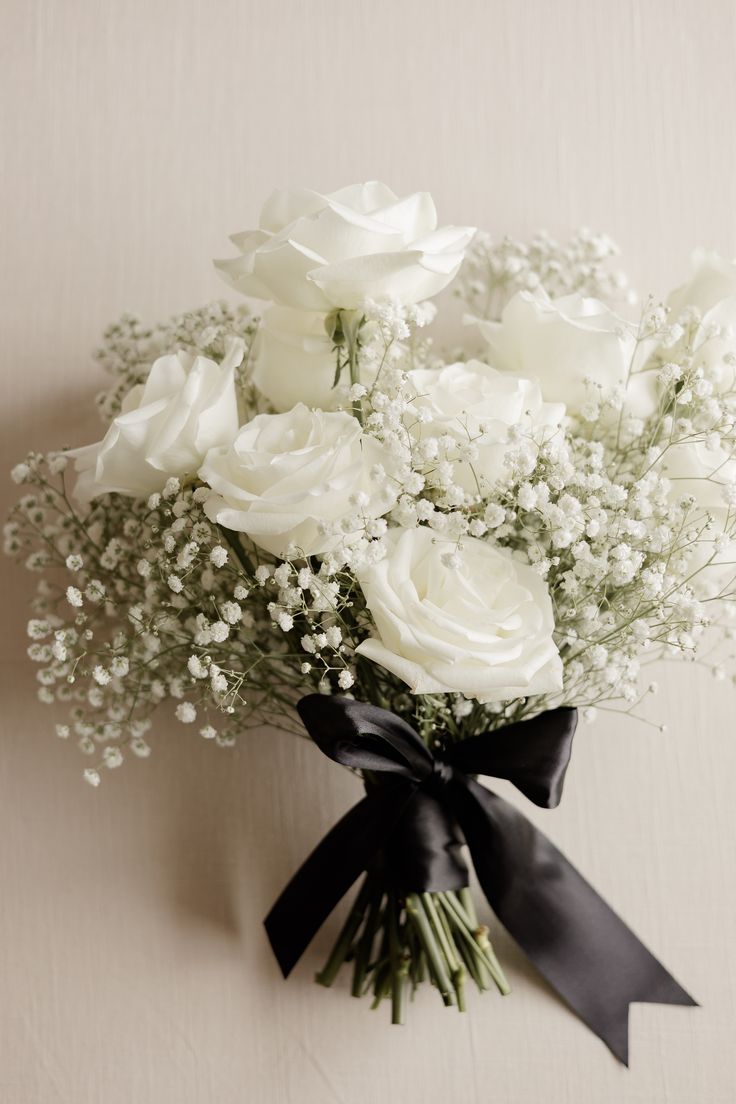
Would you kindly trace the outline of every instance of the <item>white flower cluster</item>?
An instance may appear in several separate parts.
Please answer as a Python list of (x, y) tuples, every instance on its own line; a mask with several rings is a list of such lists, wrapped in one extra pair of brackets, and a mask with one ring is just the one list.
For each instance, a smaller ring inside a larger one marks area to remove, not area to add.
[(581, 228), (565, 243), (559, 243), (545, 232), (540, 232), (528, 243), (508, 237), (496, 242), (488, 233), (478, 232), (468, 251), (454, 290), (474, 316), (487, 319), (499, 318), (506, 303), (519, 291), (537, 292), (542, 287), (553, 299), (573, 294), (600, 299), (610, 303), (636, 303), (636, 296), (625, 273), (608, 267), (608, 262), (619, 254), (619, 249), (609, 236)]
[[(237, 288), (275, 300), (266, 312), (271, 335), (256, 340), (252, 315), (216, 304), (149, 331), (127, 318), (108, 331), (102, 359), (119, 380), (101, 405), (110, 423), (102, 442), (67, 454), (31, 455), (12, 472), (27, 488), (6, 525), (6, 549), (41, 575), (28, 632), (43, 702), (68, 702), (70, 717), (56, 729), (92, 758), (84, 776), (94, 786), (129, 753), (146, 757), (152, 712), (168, 699), (179, 722), (226, 746), (248, 727), (268, 723), (299, 731), (292, 706), (304, 692), (353, 693), (404, 715), (430, 740), (456, 739), (555, 704), (637, 706), (642, 662), (665, 653), (693, 658), (708, 629), (734, 636), (728, 617), (736, 590), (736, 267), (710, 255), (700, 258), (695, 278), (665, 306), (647, 304), (638, 327), (626, 322), (600, 299), (622, 298), (625, 280), (604, 275), (601, 265), (614, 251), (608, 239), (581, 233), (563, 248), (546, 238), (494, 247), (484, 238), (473, 247), (460, 285), (487, 347), (474, 358), (439, 360), (423, 330), (435, 315), (425, 298), (451, 281), (470, 237), (466, 227), (437, 230), (434, 206), (424, 192), (402, 199), (375, 183), (332, 194), (276, 193), (265, 206), (260, 230), (234, 239), (242, 255), (220, 266)], [(285, 340), (280, 311), (306, 340)]]

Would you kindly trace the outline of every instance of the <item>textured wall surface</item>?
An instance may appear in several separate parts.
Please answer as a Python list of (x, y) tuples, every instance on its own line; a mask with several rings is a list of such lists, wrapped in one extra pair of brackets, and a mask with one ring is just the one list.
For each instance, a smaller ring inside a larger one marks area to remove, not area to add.
[[(631, 1071), (625, 1071), (534, 974), (501, 932), (496, 940), (514, 987), (513, 997), (473, 999), (469, 1016), (443, 1010), (432, 993), (417, 1001), (403, 1030), (351, 999), (343, 982), (330, 994), (310, 981), (340, 917), (334, 916), (288, 984), (281, 982), (263, 936), (260, 919), (299, 858), (356, 796), (354, 785), (304, 742), (266, 732), (225, 753), (161, 721), (151, 761), (130, 763), (95, 792), (81, 783), (81, 755), (53, 737), (52, 712), (36, 703), (22, 636), (30, 581), (6, 561), (0, 766), (0, 1100), (5, 1104), (520, 1104), (732, 1104), (736, 1097), (734, 1030), (736, 946), (734, 689), (699, 670), (670, 667), (658, 674), (663, 693), (649, 705), (668, 732), (611, 717), (581, 730), (562, 809), (535, 817), (703, 1004), (699, 1010), (637, 1005), (632, 1011)], [(474, 222), (496, 233), (565, 232), (582, 222), (615, 235), (639, 290), (660, 292), (686, 273), (690, 248), (700, 244), (736, 252), (735, 9), (732, 0), (555, 0), (303, 0), (63, 0), (5, 0), (0, 16), (1, 96), (0, 220), (1, 437), (5, 468), (27, 450), (89, 441), (98, 425), (90, 402), (102, 379), (88, 356), (104, 324), (126, 307), (153, 319), (223, 293), (208, 260), (226, 250), (226, 234), (252, 225), (261, 200), (276, 183), (327, 188), (377, 176), (400, 190), (430, 188), (445, 222)]]

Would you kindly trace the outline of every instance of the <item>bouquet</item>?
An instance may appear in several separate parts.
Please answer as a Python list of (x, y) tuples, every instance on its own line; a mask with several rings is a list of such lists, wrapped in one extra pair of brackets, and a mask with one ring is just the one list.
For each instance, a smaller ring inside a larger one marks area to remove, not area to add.
[[(690, 659), (732, 637), (736, 508), (736, 265), (711, 254), (698, 255), (694, 277), (662, 303), (648, 300), (635, 323), (624, 317), (635, 300), (624, 277), (608, 267), (616, 249), (607, 237), (582, 231), (562, 245), (542, 234), (527, 244), (438, 223), (429, 193), (400, 197), (376, 181), (331, 193), (276, 191), (263, 206), (259, 229), (233, 236), (236, 255), (215, 264), (232, 288), (266, 307), (213, 303), (151, 328), (127, 315), (108, 329), (97, 358), (113, 379), (98, 405), (106, 429), (95, 445), (28, 456), (11, 474), (25, 489), (6, 526), (6, 549), (39, 576), (28, 633), (42, 702), (68, 707), (55, 730), (88, 757), (84, 777), (94, 787), (129, 756), (148, 757), (154, 713), (169, 702), (178, 721), (224, 749), (264, 724), (313, 738), (321, 751), (360, 777), (366, 794), (314, 850), (273, 907), (265, 928), (286, 975), (337, 903), (361, 877), (356, 897), (318, 982), (329, 987), (348, 963), (353, 994), (390, 1004), (392, 1022), (400, 1023), (416, 987), (432, 984), (445, 1004), (464, 1010), (466, 986), (510, 992), (468, 885), (467, 847), (481, 887), (498, 918), (572, 1009), (626, 1062), (628, 1005), (633, 1001), (695, 1003), (566, 859), (516, 808), (476, 781), (482, 775), (509, 779), (533, 804), (551, 808), (559, 802), (579, 710), (590, 720), (601, 707), (635, 715), (654, 686), (642, 674), (660, 656)], [(453, 282), (467, 322), (461, 351), (443, 356), (432, 338), (433, 298)]]

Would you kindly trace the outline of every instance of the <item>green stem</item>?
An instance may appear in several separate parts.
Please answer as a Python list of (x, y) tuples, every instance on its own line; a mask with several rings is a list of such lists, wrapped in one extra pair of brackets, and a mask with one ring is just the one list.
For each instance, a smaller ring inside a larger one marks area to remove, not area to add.
[(387, 912), (389, 905), (387, 904), (382, 915), (382, 936), (379, 954), (374, 973), (374, 999), (371, 1006), (374, 1010), (389, 992), (391, 987), (391, 964), (389, 950), (389, 938)]
[(488, 928), (483, 925), (474, 924), (471, 919), (462, 907), (454, 894), (450, 893), (443, 893), (437, 895), (443, 906), (454, 918), (456, 930), (461, 933), (466, 945), (484, 965), (499, 990), (504, 996), (510, 992), (510, 986), (496, 957), (488, 936)]
[(315, 976), (316, 982), (328, 988), (332, 985), (351, 948), (353, 941), (363, 919), (373, 888), (371, 878), (367, 875), (362, 884), (358, 894), (324, 967)]
[(452, 991), (453, 987), (445, 966), (438, 943), (419, 895), (413, 893), (406, 896), (406, 907), (408, 916), (414, 924), (426, 954), (429, 965), (444, 1003), (447, 1007), (454, 1003)]
[(430, 922), (439, 942), (442, 951), (451, 971), (455, 963), (455, 957), (453, 954), (452, 948), (441, 922), (433, 896), (429, 892), (424, 892), (421, 896), (422, 902), (424, 906)]
[(409, 973), (412, 989), (412, 999), (417, 988), (426, 978), (426, 956), (414, 925), (408, 922), (405, 926), (406, 952), (409, 958)]
[(457, 913), (452, 909), (450, 900), (454, 895), (450, 892), (438, 894), (438, 899), (442, 912), (448, 923), (452, 925), (456, 937), (455, 946), (467, 969), (480, 991), (485, 991), (488, 987), (486, 983), (487, 973), (483, 956), (472, 934), (472, 928), (469, 924), (459, 921)]
[(465, 987), (466, 973), (461, 956), (454, 941), (447, 913), (435, 907), (435, 913), (444, 932), (446, 944), (449, 949), (448, 962), (450, 969), (459, 1011), (466, 1011), (465, 998)]
[(407, 989), (412, 997), (418, 985), (427, 977), (438, 990), (445, 1006), (456, 1005), (459, 1011), (466, 1011), (466, 983), (469, 976), (481, 992), (489, 988), (491, 978), (502, 994), (508, 993), (510, 988), (488, 938), (488, 929), (479, 923), (468, 891), (410, 893), (403, 900), (394, 889), (386, 888), (379, 874), (367, 873), (325, 966), (315, 979), (323, 985), (330, 986), (347, 958), (354, 961), (352, 991), (354, 996), (363, 996), (369, 988), (373, 995), (371, 1007), (376, 1008), (385, 998), (389, 998), (392, 1024), (402, 1024), (405, 1018)]
[(355, 949), (354, 968), (351, 992), (354, 997), (361, 997), (365, 990), (365, 980), (369, 967), (376, 933), (381, 929), (381, 908), (383, 897), (382, 891), (378, 888), (371, 901), (365, 925)]
[(478, 944), (484, 952), (488, 963), (491, 975), (497, 987), (502, 995), (507, 995), (511, 992), (511, 988), (499, 963), (488, 936), (488, 929), (485, 925), (481, 925), (476, 929), (475, 936)]
[(391, 998), (392, 1024), (403, 1024), (404, 996), (405, 986), (408, 969), (408, 960), (402, 951), (399, 933), (399, 917), (400, 905), (395, 893), (391, 892), (388, 897), (387, 910), (388, 916), (389, 952), (391, 967)]
[(469, 948), (464, 938), (460, 938), (456, 944), (458, 952), (463, 962), (468, 973), (473, 980), (476, 986), (480, 992), (486, 991), (488, 987), (486, 981), (482, 960)]
[[(475, 983), (481, 991), (488, 988), (488, 971), (483, 959), (474, 954), (474, 948), (477, 944), (473, 939), (473, 948), (468, 947), (465, 941), (461, 941), (460, 945), (463, 953), (467, 954), (466, 962)], [(473, 900), (469, 885), (463, 885), (456, 895), (456, 902), (468, 915), (468, 934), (474, 932), (478, 926), (478, 915), (476, 911), (476, 904)], [(469, 967), (468, 958), (472, 964), (474, 968)]]
[(478, 920), (472, 895), (469, 886), (465, 886), (459, 890), (457, 896), (459, 903), (467, 914), (473, 927), (478, 927)]
[[(365, 319), (356, 311), (341, 311), (339, 315), (341, 330), (344, 337), (347, 349), (348, 365), (351, 386), (360, 382), (359, 359), (359, 333)], [(362, 401), (358, 399), (353, 401), (353, 414), (362, 424), (363, 418)]]

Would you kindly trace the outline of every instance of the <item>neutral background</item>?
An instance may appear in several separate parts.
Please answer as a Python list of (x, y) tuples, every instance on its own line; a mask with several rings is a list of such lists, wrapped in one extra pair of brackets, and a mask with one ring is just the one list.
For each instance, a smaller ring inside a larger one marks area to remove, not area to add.
[[(53, 712), (37, 704), (23, 636), (30, 579), (6, 562), (0, 769), (0, 1099), (3, 1104), (466, 1104), (734, 1104), (736, 948), (734, 687), (694, 668), (665, 670), (650, 711), (669, 731), (611, 718), (581, 730), (563, 808), (536, 817), (701, 1002), (701, 1010), (639, 1005), (631, 1010), (631, 1069), (627, 1073), (537, 978), (501, 932), (496, 941), (515, 989), (512, 998), (473, 1000), (469, 1016), (443, 1010), (432, 993), (417, 1002), (403, 1030), (349, 997), (344, 981), (328, 993), (309, 980), (336, 928), (336, 915), (288, 983), (280, 981), (259, 921), (298, 860), (357, 795), (352, 783), (305, 743), (266, 733), (224, 753), (161, 722), (152, 760), (127, 765), (94, 792), (81, 782), (82, 756), (53, 736)], [(222, 293), (209, 259), (227, 251), (226, 234), (254, 225), (261, 199), (278, 183), (329, 189), (376, 176), (400, 191), (428, 188), (443, 219), (524, 235), (542, 226), (562, 235), (582, 222), (615, 235), (639, 290), (661, 292), (686, 274), (690, 249), (699, 244), (736, 252), (736, 9), (732, 0), (514, 0), (309, 0), (209, 0), (4, 0), (0, 30), (2, 149), (0, 154), (2, 447), (6, 469), (30, 447), (47, 448), (93, 440), (98, 428), (90, 403), (102, 381), (88, 354), (105, 323), (127, 307), (153, 320)]]

